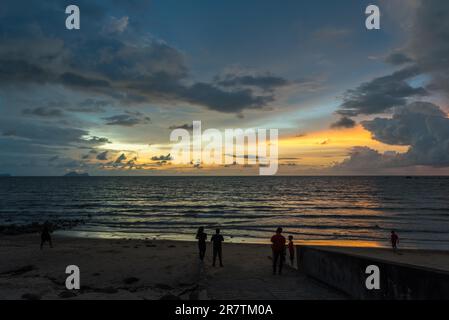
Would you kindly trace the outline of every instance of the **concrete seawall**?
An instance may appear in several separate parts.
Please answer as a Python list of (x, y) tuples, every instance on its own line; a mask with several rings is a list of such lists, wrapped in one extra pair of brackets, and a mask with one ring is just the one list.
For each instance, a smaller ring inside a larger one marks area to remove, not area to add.
[[(397, 262), (392, 259), (377, 259), (371, 254), (366, 256), (345, 252), (344, 248), (337, 250), (325, 247), (303, 246), (297, 246), (298, 268), (307, 275), (320, 281), (347, 294), (354, 299), (377, 300), (383, 299), (388, 300), (398, 299), (403, 300), (442, 299), (449, 299), (449, 272), (442, 270), (434, 269), (421, 266)], [(367, 278), (366, 269), (370, 265), (376, 265), (380, 271), (380, 290), (367, 290), (365, 283)], [(366, 251), (375, 250), (367, 248)], [(429, 254), (430, 260), (433, 255)]]

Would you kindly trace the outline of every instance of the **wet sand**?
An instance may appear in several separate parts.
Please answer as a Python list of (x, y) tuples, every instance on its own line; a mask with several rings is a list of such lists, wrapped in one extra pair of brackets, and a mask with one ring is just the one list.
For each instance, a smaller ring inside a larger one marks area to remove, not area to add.
[[(195, 300), (202, 299), (347, 299), (344, 295), (299, 273), (291, 267), (285, 268), (283, 275), (272, 276), (270, 245), (241, 244), (225, 244), (223, 248), (224, 260), (224, 268), (211, 266), (211, 246), (208, 245), (205, 262), (201, 264), (197, 256), (197, 244), (194, 242), (142, 240), (126, 240), (74, 238), (55, 236), (53, 250), (46, 245), (42, 251), (39, 248), (40, 239), (38, 234), (0, 236), (0, 299), (148, 299), (152, 300), (169, 299)], [(81, 273), (81, 289), (73, 291), (65, 290), (65, 270), (68, 265), (78, 265)]]

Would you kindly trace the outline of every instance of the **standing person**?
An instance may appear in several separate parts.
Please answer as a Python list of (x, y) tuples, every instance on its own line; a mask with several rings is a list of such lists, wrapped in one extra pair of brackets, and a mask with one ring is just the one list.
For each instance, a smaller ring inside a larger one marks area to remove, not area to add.
[(50, 225), (48, 221), (44, 223), (43, 228), (41, 234), (41, 240), (40, 249), (42, 250), (45, 242), (49, 242), (50, 248), (53, 248), (52, 241), (50, 233)]
[(217, 254), (219, 259), (220, 265), (220, 267), (223, 267), (222, 258), (222, 243), (224, 240), (223, 236), (220, 234), (220, 230), (218, 227), (216, 230), (216, 234), (212, 236), (211, 241), (213, 244), (213, 264), (214, 268), (216, 264), (216, 260)]
[(391, 231), (391, 237), (390, 239), (393, 250), (395, 251), (397, 250), (397, 246), (399, 243), (399, 238), (397, 234), (396, 235), (395, 231)]
[(279, 260), (279, 274), (283, 273), (282, 272), (283, 263), (285, 258), (285, 250), (286, 240), (284, 236), (282, 236), (282, 231), (284, 230), (280, 227), (276, 230), (276, 234), (272, 236), (271, 240), (272, 244), (273, 258), (273, 275), (277, 274), (276, 273), (277, 263)]
[(206, 245), (207, 235), (204, 231), (204, 227), (199, 227), (199, 228), (196, 235), (196, 239), (198, 240), (199, 256), (200, 260), (203, 261), (204, 259), (205, 254), (206, 250)]
[(291, 265), (293, 266), (294, 260), (294, 247), (293, 236), (289, 234), (288, 239), (289, 240), (288, 245), (289, 253)]

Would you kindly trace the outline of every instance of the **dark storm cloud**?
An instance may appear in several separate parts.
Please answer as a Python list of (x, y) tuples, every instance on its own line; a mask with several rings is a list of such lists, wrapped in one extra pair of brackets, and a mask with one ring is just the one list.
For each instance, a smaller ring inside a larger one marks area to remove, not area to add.
[(77, 105), (80, 107), (89, 107), (93, 106), (98, 107), (105, 107), (111, 104), (111, 102), (106, 100), (98, 100), (89, 98), (84, 100)]
[(134, 157), (134, 158), (126, 162), (126, 164), (124, 164), (124, 168), (126, 168), (131, 169), (136, 167), (137, 157)]
[(61, 83), (69, 87), (86, 88), (96, 88), (98, 89), (109, 88), (110, 86), (109, 82), (105, 80), (99, 79), (91, 78), (73, 73), (71, 72), (67, 72), (63, 74), (59, 78)]
[(383, 113), (394, 107), (406, 105), (408, 98), (414, 97), (418, 97), (427, 95), (427, 91), (421, 87), (412, 87), (407, 81), (415, 76), (419, 75), (421, 71), (416, 67), (411, 67), (396, 72), (390, 75), (377, 78), (369, 82), (361, 84), (359, 87), (347, 91), (344, 96), (343, 102), (340, 106), (338, 113), (344, 116), (356, 116), (362, 114), (367, 115)]
[[(38, 83), (42, 84), (55, 81), (59, 71), (66, 69), (65, 63), (69, 60), (67, 49), (64, 46), (64, 41), (60, 39), (47, 38), (34, 31), (29, 31), (25, 34), (22, 34), (22, 30), (8, 33), (3, 30), (2, 41), (0, 44), (0, 84), (5, 83)], [(34, 30), (34, 28), (22, 26), (27, 30)], [(0, 21), (0, 28), (4, 26), (4, 22)]]
[(0, 126), (2, 129), (2, 134), (3, 136), (16, 141), (27, 141), (27, 143), (31, 144), (47, 146), (72, 147), (90, 147), (104, 144), (110, 142), (107, 138), (103, 137), (90, 136), (88, 131), (76, 128), (50, 125), (27, 121), (17, 120), (13, 122), (6, 119), (0, 119)]
[(208, 109), (226, 113), (238, 113), (246, 109), (261, 109), (268, 105), (268, 103), (274, 101), (274, 95), (255, 96), (252, 90), (248, 89), (243, 89), (231, 91), (226, 91), (207, 83), (197, 83), (192, 86), (183, 90), (182, 97), (189, 102), (207, 107)]
[[(363, 84), (357, 88), (346, 92), (338, 113), (343, 115), (354, 116), (361, 114), (376, 114), (388, 111), (391, 107), (404, 106), (410, 98), (422, 97), (430, 92), (439, 91), (449, 95), (449, 20), (445, 18), (449, 16), (449, 1), (442, 0), (428, 1), (421, 0), (416, 12), (410, 32), (410, 44), (401, 51), (388, 55), (386, 61), (396, 65), (411, 64), (390, 75), (378, 78)], [(419, 75), (425, 75), (430, 76), (430, 83), (424, 87), (413, 87), (407, 82)]]
[(104, 137), (91, 136), (83, 140), (88, 144), (95, 145), (100, 145), (112, 143), (108, 138)]
[(385, 63), (386, 62), (393, 65), (402, 65), (404, 64), (413, 62), (413, 59), (412, 59), (403, 53), (397, 52), (389, 54), (385, 59)]
[(223, 77), (216, 78), (216, 83), (221, 86), (228, 87), (237, 87), (246, 86), (257, 87), (266, 90), (273, 90), (276, 88), (288, 85), (291, 83), (283, 78), (268, 74), (266, 75), (236, 75), (228, 74)]
[[(401, 51), (389, 55), (385, 61), (395, 65), (408, 65), (390, 75), (378, 78), (363, 84), (355, 89), (347, 91), (337, 113), (346, 116), (368, 115), (384, 113), (393, 113), (392, 118), (377, 118), (373, 120), (362, 122), (363, 127), (372, 133), (374, 139), (387, 144), (409, 146), (409, 150), (402, 154), (391, 153), (381, 154), (374, 150), (367, 148), (354, 149), (347, 160), (338, 167), (357, 168), (370, 167), (388, 167), (422, 165), (437, 167), (449, 166), (449, 120), (445, 112), (435, 105), (427, 102), (420, 102), (410, 103), (410, 101), (427, 95), (434, 92), (441, 92), (449, 96), (449, 20), (443, 17), (449, 16), (449, 1), (437, 0), (433, 1), (420, 1), (410, 31), (411, 38), (408, 46)], [(410, 82), (418, 76), (424, 76), (431, 80), (422, 87), (411, 87)]]
[(408, 152), (397, 157), (397, 159), (403, 165), (449, 166), (449, 120), (444, 112), (437, 106), (433, 104), (424, 102), (416, 102), (409, 105), (397, 109), (391, 119), (383, 118), (377, 118), (373, 120), (362, 122), (362, 125), (373, 134), (373, 138), (384, 143), (394, 145), (405, 145), (410, 146)]
[(449, 16), (449, 1), (441, 0), (426, 1), (422, 0), (420, 5), (417, 9), (417, 13), (415, 19), (411, 32), (412, 36), (411, 45), (405, 49), (406, 53), (412, 56), (418, 66), (422, 69), (423, 73), (430, 74), (432, 78), (428, 88), (431, 90), (438, 90), (444, 92), (447, 96), (449, 92), (449, 19), (446, 18)]
[(171, 161), (172, 159), (171, 154), (169, 154), (167, 155), (155, 156), (150, 159), (153, 161)]
[(89, 148), (94, 148), (110, 141), (104, 137), (90, 136), (87, 131), (75, 128), (61, 126), (45, 125), (35, 121), (27, 121), (24, 119), (12, 121), (9, 119), (0, 119), (0, 126), (3, 130), (2, 134), (3, 138), (0, 138), (0, 150), (5, 159), (5, 165), (10, 171), (22, 174), (43, 175), (59, 173), (59, 169), (68, 168), (71, 162), (79, 166), (83, 165), (80, 162), (63, 157), (62, 155), (69, 150)]
[(353, 120), (347, 117), (343, 117), (331, 125), (332, 128), (352, 128), (356, 126), (356, 122)]
[(124, 114), (122, 115), (117, 115), (105, 118), (103, 119), (106, 120), (106, 125), (110, 125), (129, 126), (133, 126), (141, 123), (139, 119)]
[(0, 82), (8, 82), (6, 81), (14, 82), (29, 82), (30, 80), (41, 81), (44, 83), (50, 80), (50, 76), (47, 71), (40, 67), (23, 60), (7, 59), (0, 59)]
[(21, 112), (25, 115), (30, 115), (42, 117), (59, 117), (63, 116), (63, 112), (59, 109), (54, 108), (38, 107), (39, 108), (29, 109), (25, 109)]
[(97, 156), (99, 152), (97, 149), (90, 149), (88, 153), (81, 156), (81, 159), (85, 160), (93, 158), (96, 158), (96, 154)]
[(2, 132), (2, 136), (7, 137), (12, 137), (16, 135), (16, 131), (14, 130), (7, 130)]
[(88, 132), (84, 130), (73, 128), (67, 128), (55, 126), (44, 125), (40, 125), (28, 122), (19, 122), (17, 121), (13, 123), (6, 121), (0, 121), (0, 123), (4, 133), (9, 133), (10, 136), (15, 138), (26, 139), (37, 144), (52, 145), (60, 145), (62, 146), (73, 145), (85, 142), (82, 137), (88, 135)]
[[(0, 26), (2, 33), (2, 41), (0, 45), (0, 82), (19, 86), (25, 83), (43, 84), (47, 83), (60, 84), (71, 89), (108, 96), (123, 103), (139, 103), (159, 101), (169, 103), (174, 101), (187, 102), (220, 112), (240, 112), (246, 109), (261, 109), (274, 100), (273, 96), (256, 93), (255, 89), (260, 88), (270, 91), (286, 84), (286, 80), (270, 75), (227, 78), (221, 85), (216, 83), (196, 83), (189, 80), (189, 70), (185, 63), (184, 55), (178, 50), (161, 41), (144, 36), (126, 16), (113, 18), (104, 14), (102, 2), (79, 1), (78, 5), (83, 7), (83, 28), (86, 32), (76, 34), (65, 32), (60, 26), (63, 22), (64, 15), (59, 19), (55, 19), (63, 10), (64, 6), (56, 1), (50, 0), (43, 5), (27, 1), (27, 12), (41, 13), (39, 19), (28, 13), (23, 18), (10, 25), (14, 17), (23, 17), (22, 7), (14, 3), (4, 14)], [(93, 30), (100, 30), (114, 21), (114, 32), (89, 32)], [(71, 108), (72, 112), (87, 112), (92, 110), (85, 108)], [(132, 123), (132, 119), (122, 119), (124, 123)], [(137, 2), (139, 7), (145, 5), (141, 2)]]
[(116, 164), (120, 164), (124, 161), (128, 159), (127, 158), (126, 155), (122, 153), (114, 162)]
[(401, 145), (410, 145), (426, 136), (445, 137), (449, 138), (449, 123), (445, 113), (437, 106), (431, 103), (425, 102), (415, 102), (405, 107), (397, 108), (392, 118), (379, 118), (369, 121), (363, 121), (362, 124), (366, 129), (372, 132), (375, 139), (388, 144)]
[(38, 145), (26, 140), (22, 140), (7, 138), (0, 138), (0, 149), (3, 156), (14, 154), (20, 155), (22, 157), (30, 157), (42, 155), (46, 155), (48, 160), (48, 156), (54, 155), (59, 150), (53, 146), (46, 146)]
[(93, 99), (89, 98), (82, 101), (76, 105), (68, 108), (67, 110), (71, 112), (88, 113), (100, 113), (105, 111), (105, 107), (106, 107), (112, 104), (110, 101), (104, 100)]
[(189, 130), (187, 131), (192, 131), (193, 129), (193, 124), (186, 124), (188, 123), (181, 125), (174, 125), (169, 127), (170, 130), (180, 129)]
[(99, 106), (98, 106), (92, 105), (94, 106), (76, 106), (68, 108), (67, 111), (77, 113), (101, 113), (105, 112), (105, 109)]
[(361, 147), (360, 146), (351, 148), (348, 155), (349, 157), (340, 163), (335, 165), (333, 169), (337, 171), (364, 172), (362, 173), (371, 172), (375, 172), (380, 169), (389, 168), (394, 166), (393, 163), (395, 160), (397, 155), (394, 153), (390, 153), (388, 152), (383, 154), (379, 152), (368, 147)]
[(397, 108), (392, 118), (377, 118), (373, 120), (362, 122), (363, 127), (368, 130), (373, 134), (373, 138), (383, 143), (395, 145), (409, 146), (409, 150), (404, 153), (388, 152), (382, 153), (367, 147), (358, 147), (352, 148), (347, 159), (333, 168), (338, 169), (345, 169), (354, 171), (358, 171), (409, 166), (421, 166), (444, 167), (449, 166), (449, 119), (443, 111), (437, 106), (433, 104), (425, 102), (416, 102), (409, 105)]
[(96, 157), (97, 160), (104, 161), (108, 160), (108, 151), (104, 151), (104, 152), (99, 153)]
[(131, 127), (136, 125), (143, 124), (147, 124), (151, 122), (151, 119), (143, 114), (139, 112), (132, 112), (128, 111), (123, 114), (113, 116), (104, 118), (105, 121), (106, 119), (106, 124), (109, 125), (114, 125)]

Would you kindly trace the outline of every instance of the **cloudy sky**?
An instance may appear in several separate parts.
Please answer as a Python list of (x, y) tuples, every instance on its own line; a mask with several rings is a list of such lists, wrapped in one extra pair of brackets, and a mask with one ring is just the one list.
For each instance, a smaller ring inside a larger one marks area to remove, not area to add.
[[(183, 1), (174, 0), (78, 1), (45, 0), (39, 1), (3, 0), (0, 14), (0, 172), (16, 175), (60, 175), (73, 171), (94, 175), (203, 174), (256, 174), (255, 167), (245, 165), (211, 166), (194, 163), (182, 166), (171, 163), (169, 133), (175, 128), (191, 129), (192, 121), (201, 119), (203, 128), (279, 128), (280, 174), (449, 174), (449, 0), (327, 1), (205, 0)], [(368, 31), (365, 27), (365, 8), (374, 2), (381, 8), (381, 30)], [(81, 30), (65, 29), (65, 7), (77, 3), (81, 12)]]

